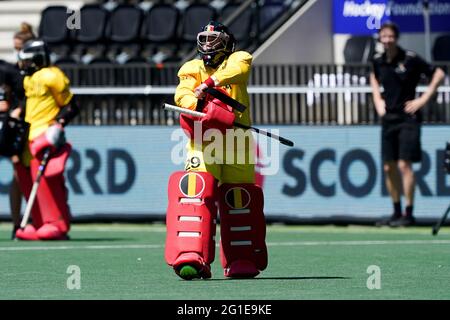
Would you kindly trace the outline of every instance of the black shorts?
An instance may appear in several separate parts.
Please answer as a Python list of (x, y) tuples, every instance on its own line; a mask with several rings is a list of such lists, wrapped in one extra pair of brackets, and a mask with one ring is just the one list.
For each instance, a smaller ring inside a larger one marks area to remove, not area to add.
[(419, 120), (414, 117), (411, 117), (406, 115), (386, 114), (382, 119), (382, 158), (384, 162), (391, 161), (404, 160), (414, 162), (420, 162), (422, 154), (421, 149), (421, 124)]

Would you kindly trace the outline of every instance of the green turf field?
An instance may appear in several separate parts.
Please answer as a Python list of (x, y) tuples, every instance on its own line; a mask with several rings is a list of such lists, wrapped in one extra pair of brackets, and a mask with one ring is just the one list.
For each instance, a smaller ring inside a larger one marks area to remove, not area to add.
[[(10, 241), (10, 224), (0, 224), (0, 299), (214, 299), (255, 299), (260, 300), (273, 299), (450, 299), (450, 227), (443, 228), (437, 237), (431, 236), (431, 228), (412, 228), (396, 229), (354, 226), (347, 227), (269, 226), (267, 236), (269, 251), (269, 267), (254, 280), (231, 280), (223, 277), (217, 250), (216, 259), (212, 268), (213, 276), (211, 280), (182, 281), (164, 262), (165, 225), (130, 225), (124, 224), (74, 225), (71, 234), (72, 240), (61, 242), (26, 242)], [(68, 268), (73, 265), (79, 266), (81, 289), (67, 289)], [(370, 265), (379, 266), (381, 289), (367, 289), (367, 280), (372, 275), (366, 272)]]

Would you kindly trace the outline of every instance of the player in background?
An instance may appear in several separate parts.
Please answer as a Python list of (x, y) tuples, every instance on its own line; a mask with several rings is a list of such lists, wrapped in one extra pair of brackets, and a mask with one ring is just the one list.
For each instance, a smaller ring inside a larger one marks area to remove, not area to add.
[(21, 240), (61, 240), (68, 239), (68, 233), (70, 229), (70, 212), (68, 204), (68, 195), (63, 174), (66, 162), (71, 150), (71, 145), (65, 141), (64, 127), (79, 113), (79, 109), (70, 90), (68, 79), (60, 69), (50, 65), (48, 48), (42, 40), (35, 39), (27, 42), (19, 53), (19, 63), (25, 75), (24, 84), (26, 99), (25, 121), (30, 124), (28, 147), (21, 156), (21, 161), (15, 164), (15, 168), (18, 174), (18, 181), (24, 195), (28, 199), (42, 159), (45, 152), (50, 149), (50, 159), (38, 189), (36, 201), (31, 212), (32, 224), (28, 224), (24, 229), (17, 230), (16, 237)]
[[(19, 75), (20, 65), (19, 67), (18, 56), (20, 51), (26, 42), (36, 38), (31, 25), (25, 22), (22, 22), (19, 31), (16, 32), (13, 37), (13, 45), (16, 55), (17, 62), (15, 66), (18, 79), (19, 86), (15, 89), (21, 98), (20, 103), (19, 103), (11, 108), (10, 113), (11, 117), (18, 119), (23, 119), (24, 115), (24, 100), (21, 100), (24, 95), (23, 90), (23, 77)], [(20, 224), (20, 219), (22, 196), (17, 178), (17, 173), (14, 169), (12, 184), (11, 184), (9, 196), (10, 200), (10, 207), (13, 226), (12, 238), (15, 238), (15, 234)], [(11, 157), (12, 164), (20, 162), (19, 156), (17, 155)]]

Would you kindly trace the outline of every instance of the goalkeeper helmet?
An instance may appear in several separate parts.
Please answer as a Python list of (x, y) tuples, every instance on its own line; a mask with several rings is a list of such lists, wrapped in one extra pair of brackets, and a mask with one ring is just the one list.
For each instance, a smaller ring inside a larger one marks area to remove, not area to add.
[(44, 41), (37, 39), (27, 41), (22, 48), (19, 53), (19, 65), (23, 72), (27, 75), (31, 75), (42, 68), (46, 67), (50, 65), (50, 61), (49, 52), (48, 48)]
[(210, 21), (197, 36), (197, 48), (201, 58), (206, 66), (216, 68), (235, 50), (235, 39), (234, 37), (227, 27), (220, 23), (214, 21)]

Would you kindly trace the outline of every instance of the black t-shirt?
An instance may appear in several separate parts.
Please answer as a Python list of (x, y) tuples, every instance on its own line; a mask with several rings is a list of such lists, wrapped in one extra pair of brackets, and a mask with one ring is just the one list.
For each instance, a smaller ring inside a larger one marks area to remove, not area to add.
[(20, 73), (19, 69), (14, 65), (4, 61), (0, 59), (0, 86), (3, 89), (7, 89), (4, 87), (8, 87), (9, 99), (8, 99), (12, 109), (18, 106), (25, 96), (23, 86), (23, 77)]
[(383, 87), (384, 91), (382, 95), (386, 103), (386, 113), (403, 113), (405, 101), (414, 99), (416, 95), (416, 88), (423, 74), (430, 79), (436, 69), (424, 60), (414, 52), (410, 51), (406, 51), (399, 47), (398, 55), (389, 63), (386, 61), (386, 53), (375, 55), (373, 59), (373, 71), (377, 80)]

